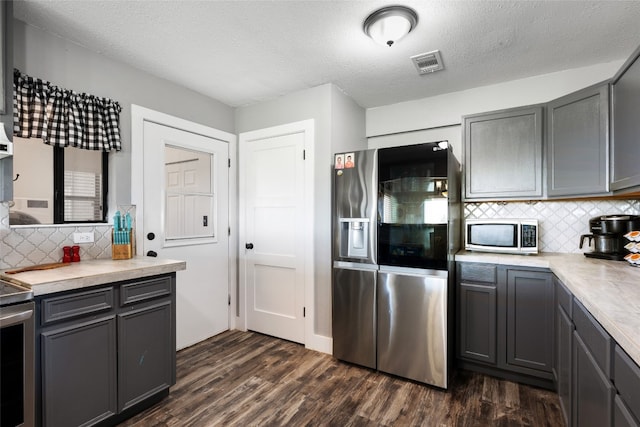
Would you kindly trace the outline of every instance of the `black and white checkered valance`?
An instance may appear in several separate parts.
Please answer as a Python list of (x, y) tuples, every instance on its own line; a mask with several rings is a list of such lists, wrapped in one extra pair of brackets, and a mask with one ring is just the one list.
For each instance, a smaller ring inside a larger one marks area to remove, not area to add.
[(121, 107), (117, 101), (84, 93), (79, 93), (57, 87), (46, 81), (27, 76), (18, 70), (14, 70), (14, 89), (13, 93), (14, 113), (14, 135), (23, 138), (42, 138), (45, 144), (60, 147), (70, 146), (90, 150), (121, 151), (121, 144), (119, 126)]

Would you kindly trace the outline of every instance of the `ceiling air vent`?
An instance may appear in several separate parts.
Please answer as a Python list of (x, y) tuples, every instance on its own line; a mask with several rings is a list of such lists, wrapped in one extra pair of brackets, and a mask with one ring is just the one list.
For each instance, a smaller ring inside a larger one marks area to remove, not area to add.
[(430, 73), (441, 70), (444, 68), (439, 50), (437, 50), (430, 52), (421, 54), (410, 57), (417, 69), (420, 75)]

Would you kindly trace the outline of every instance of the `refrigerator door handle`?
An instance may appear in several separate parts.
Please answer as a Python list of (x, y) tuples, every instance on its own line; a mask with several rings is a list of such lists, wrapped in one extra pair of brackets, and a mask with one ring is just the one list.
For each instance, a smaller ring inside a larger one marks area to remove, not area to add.
[(372, 264), (358, 263), (352, 262), (338, 261), (334, 261), (333, 266), (335, 268), (339, 268), (355, 270), (370, 271), (378, 271), (378, 265)]

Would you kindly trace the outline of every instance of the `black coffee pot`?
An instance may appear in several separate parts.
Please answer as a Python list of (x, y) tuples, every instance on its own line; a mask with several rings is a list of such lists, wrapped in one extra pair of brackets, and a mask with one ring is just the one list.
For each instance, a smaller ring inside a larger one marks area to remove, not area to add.
[(588, 247), (594, 242), (594, 251), (584, 253), (584, 256), (604, 259), (623, 260), (628, 251), (624, 248), (625, 244), (625, 240), (624, 235), (630, 231), (640, 229), (640, 216), (632, 215), (619, 214), (615, 215), (607, 215), (595, 217), (590, 219), (589, 224), (591, 234), (587, 234), (581, 235), (579, 248), (582, 249), (585, 239), (588, 239)]

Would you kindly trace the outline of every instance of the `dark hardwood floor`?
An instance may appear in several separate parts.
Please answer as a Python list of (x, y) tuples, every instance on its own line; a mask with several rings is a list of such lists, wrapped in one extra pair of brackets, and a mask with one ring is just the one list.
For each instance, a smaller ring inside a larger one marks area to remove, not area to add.
[(297, 344), (250, 332), (229, 331), (179, 352), (177, 358), (177, 383), (162, 402), (120, 425), (123, 426), (300, 426), (304, 425), (361, 426), (563, 426), (558, 398), (553, 392), (464, 371), (457, 372), (447, 392), (341, 362), (328, 355), (308, 350)]

